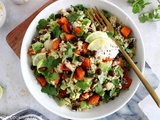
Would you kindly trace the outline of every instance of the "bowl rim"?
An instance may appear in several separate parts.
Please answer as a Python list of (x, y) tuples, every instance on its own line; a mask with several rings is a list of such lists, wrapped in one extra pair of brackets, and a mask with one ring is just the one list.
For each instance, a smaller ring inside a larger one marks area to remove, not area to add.
[(0, 23), (0, 28), (4, 25), (6, 18), (6, 9), (4, 3), (0, 0), (0, 3), (3, 9), (2, 11), (3, 13), (2, 19)]
[[(71, 117), (64, 114), (61, 114), (56, 111), (52, 111), (51, 109), (46, 107), (43, 102), (34, 96), (27, 83), (27, 80), (26, 82), (24, 75), (25, 77), (25, 74), (23, 64), (23, 58), (21, 57), (24, 57), (23, 52), (24, 50), (23, 49), (25, 36), (26, 36), (26, 33), (25, 34), (24, 38), (23, 40), (21, 49), (20, 58), (21, 70), (23, 78), (28, 89), (33, 97), (44, 107), (48, 110), (57, 115), (65, 118), (71, 119), (75, 119), (75, 117)], [(120, 7), (109, 1), (99, 0), (100, 2), (104, 2), (110, 5), (115, 7), (125, 14), (125, 17), (126, 15), (129, 20), (130, 18), (130, 20), (135, 27), (136, 31), (139, 33), (141, 44), (142, 42), (142, 46), (143, 60), (141, 61), (144, 61), (140, 64), (142, 64), (141, 67), (142, 65), (141, 69), (142, 73), (144, 73), (145, 63), (145, 54), (144, 43), (142, 37), (138, 28), (135, 23), (128, 14), (123, 11)], [(111, 112), (108, 114), (101, 115), (93, 118), (94, 117), (88, 118), (86, 119), (99, 119), (110, 115), (114, 113), (123, 107), (133, 96), (137, 90), (139, 86), (140, 82), (141, 81), (139, 81), (135, 89), (127, 100), (116, 109)], [(53, 4), (65, 1), (67, 0), (60, 0), (62, 1), (57, 1), (51, 4), (44, 9), (42, 11), (46, 9)], [(33, 19), (34, 20), (41, 12)], [(85, 119), (83, 118), (77, 118), (80, 119)], [(27, 32), (29, 28), (29, 26), (27, 30), (27, 31), (25, 32)]]

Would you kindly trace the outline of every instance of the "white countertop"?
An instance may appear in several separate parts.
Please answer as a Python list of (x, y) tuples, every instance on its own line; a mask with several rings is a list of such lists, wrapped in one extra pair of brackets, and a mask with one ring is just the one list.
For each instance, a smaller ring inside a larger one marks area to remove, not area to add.
[[(18, 5), (14, 4), (11, 0), (0, 0), (5, 4), (7, 13), (7, 18), (5, 23), (1, 29), (0, 27), (0, 42), (1, 40), (0, 47), (0, 60), (1, 58), (0, 67), (0, 83), (4, 88), (4, 94), (1, 100), (0, 101), (0, 114), (11, 114), (19, 110), (29, 108), (35, 108), (44, 114), (47, 114), (47, 117), (52, 118), (54, 115), (54, 118), (62, 119), (48, 111), (39, 104), (31, 95), (26, 87), (26, 86), (23, 80), (20, 68), (20, 61), (19, 59), (8, 45), (6, 41), (6, 37), (8, 33), (24, 20), (28, 17), (36, 10), (45, 3), (48, 1), (46, 0), (30, 0), (29, 3), (22, 5)], [(142, 35), (142, 37), (144, 41), (146, 60), (149, 64), (154, 72), (158, 77), (160, 80), (160, 64), (159, 60), (160, 56), (160, 22), (148, 22), (143, 24), (139, 22), (138, 17), (138, 15), (133, 14), (131, 10), (131, 6), (127, 3), (127, 0), (119, 1), (121, 0), (108, 0), (119, 6), (131, 16), (139, 29)], [(158, 7), (157, 6), (157, 0), (152, 0), (152, 4), (146, 8), (144, 9), (147, 10)], [(156, 111), (151, 111), (154, 112)]]

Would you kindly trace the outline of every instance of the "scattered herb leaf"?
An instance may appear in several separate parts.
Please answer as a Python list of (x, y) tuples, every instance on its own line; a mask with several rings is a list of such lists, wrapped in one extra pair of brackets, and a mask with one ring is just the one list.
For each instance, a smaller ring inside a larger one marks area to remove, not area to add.
[(110, 17), (110, 15), (108, 11), (104, 10), (102, 10), (105, 17), (108, 18)]
[(67, 18), (69, 21), (70, 22), (76, 21), (79, 16), (77, 13), (74, 13), (70, 14)]
[(39, 20), (37, 27), (36, 26), (37, 31), (41, 31), (40, 30), (48, 25), (48, 21), (44, 19), (40, 19), (42, 20)]
[(42, 87), (41, 91), (44, 93), (48, 93), (46, 94), (53, 96), (51, 97), (56, 97), (58, 95), (59, 89), (54, 87), (54, 86), (48, 84), (44, 86), (45, 87)]
[(84, 90), (90, 87), (86, 82), (82, 81), (78, 81), (76, 84), (77, 86)]
[(112, 32), (107, 32), (108, 37), (111, 38), (113, 37)]
[(120, 82), (118, 79), (114, 79), (113, 81), (112, 79), (112, 83), (116, 86), (120, 86), (121, 83)]
[(132, 11), (134, 14), (139, 13), (146, 7), (144, 6), (151, 4), (151, 2), (147, 2), (146, 0), (128, 0), (128, 4), (129, 2), (131, 4), (133, 8), (132, 7)]
[(67, 48), (65, 56), (64, 55), (63, 60), (65, 60), (67, 58), (72, 57), (76, 49), (75, 49), (73, 45), (69, 44), (68, 45), (67, 47), (66, 50)]
[(56, 20), (55, 16), (56, 15), (52, 13), (47, 20), (48, 21), (50, 21), (52, 18), (52, 20)]
[(46, 60), (45, 64), (47, 65), (45, 65), (48, 69), (49, 70), (50, 70), (57, 66), (61, 61), (60, 59), (56, 59), (52, 56), (49, 56)]
[(55, 81), (58, 77), (58, 73), (55, 72), (53, 73), (48, 72), (44, 75), (48, 83), (52, 82), (50, 81)]
[(149, 21), (160, 20), (160, 5), (158, 5), (158, 8), (151, 11), (143, 12), (145, 13), (140, 14), (139, 19), (141, 23), (146, 23), (144, 22)]
[(102, 84), (97, 84), (99, 85), (96, 85), (94, 89), (96, 93), (100, 95), (101, 97), (104, 93), (104, 92), (102, 88)]
[(60, 34), (61, 34), (61, 30), (59, 24), (57, 23), (53, 23), (55, 24), (51, 24), (50, 26), (52, 30), (53, 35), (55, 38), (59, 38)]
[(74, 11), (79, 11), (77, 10), (83, 11), (87, 9), (88, 8), (84, 7), (81, 3), (80, 5), (74, 6), (70, 5), (74, 8)]

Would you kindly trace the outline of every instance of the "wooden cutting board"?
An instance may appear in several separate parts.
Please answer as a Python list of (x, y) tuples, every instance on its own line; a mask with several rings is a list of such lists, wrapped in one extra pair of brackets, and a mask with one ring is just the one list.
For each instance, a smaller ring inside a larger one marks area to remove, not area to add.
[(28, 27), (32, 21), (36, 16), (38, 13), (39, 13), (46, 7), (52, 3), (56, 1), (57, 0), (50, 0), (40, 8), (29, 17), (20, 24), (15, 28), (6, 36), (6, 40), (9, 45), (18, 57), (20, 57), (20, 53), (22, 41), (25, 33)]

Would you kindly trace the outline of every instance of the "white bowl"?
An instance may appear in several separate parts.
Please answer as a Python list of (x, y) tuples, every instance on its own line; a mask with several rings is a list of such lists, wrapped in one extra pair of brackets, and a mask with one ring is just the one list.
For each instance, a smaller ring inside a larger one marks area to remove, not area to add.
[(62, 0), (55, 2), (46, 8), (39, 14), (37, 16), (32, 22), (27, 30), (25, 35), (23, 41), (21, 49), (21, 68), (24, 79), (25, 82), (30, 92), (37, 101), (43, 106), (47, 109), (56, 114), (62, 117), (70, 119), (98, 119), (109, 115), (117, 111), (127, 103), (132, 97), (136, 91), (139, 85), (139, 80), (133, 71), (130, 72), (130, 76), (133, 80), (132, 85), (131, 85), (129, 90), (120, 93), (119, 97), (112, 101), (103, 105), (96, 107), (85, 112), (75, 112), (71, 111), (68, 107), (60, 107), (57, 102), (48, 96), (48, 95), (41, 92), (41, 86), (37, 84), (37, 81), (36, 81), (32, 71), (30, 68), (30, 62), (28, 54), (27, 56), (27, 51), (31, 43), (31, 41), (33, 37), (36, 33), (36, 26), (38, 22), (41, 18), (46, 18), (52, 13), (57, 13), (60, 9), (65, 8), (69, 8), (71, 4), (72, 5), (82, 4), (87, 7), (92, 7), (97, 6), (97, 7), (108, 11), (114, 15), (116, 15), (120, 21), (121, 21), (131, 28), (133, 32), (133, 35), (137, 38), (137, 42), (136, 43), (137, 46), (136, 51), (137, 49), (136, 55), (133, 59), (138, 62), (138, 66), (141, 71), (143, 72), (145, 64), (144, 53), (144, 47), (142, 39), (139, 31), (136, 26), (132, 20), (125, 12), (115, 5), (110, 2), (102, 0)]
[(2, 27), (6, 19), (6, 10), (4, 4), (3, 5), (2, 1), (0, 1), (0, 29)]

